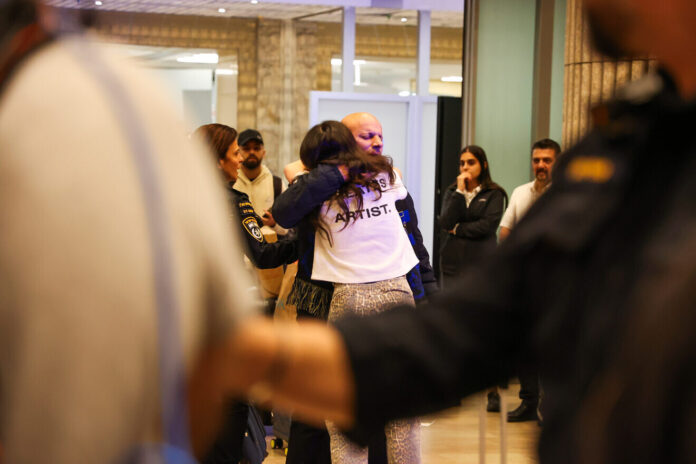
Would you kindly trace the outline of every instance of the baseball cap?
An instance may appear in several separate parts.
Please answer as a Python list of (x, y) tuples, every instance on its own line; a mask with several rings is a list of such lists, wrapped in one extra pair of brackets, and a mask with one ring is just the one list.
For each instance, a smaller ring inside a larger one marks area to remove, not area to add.
[(238, 138), (238, 146), (244, 146), (248, 142), (254, 140), (260, 143), (260, 144), (264, 144), (261, 134), (257, 131), (253, 129), (247, 129), (242, 131)]

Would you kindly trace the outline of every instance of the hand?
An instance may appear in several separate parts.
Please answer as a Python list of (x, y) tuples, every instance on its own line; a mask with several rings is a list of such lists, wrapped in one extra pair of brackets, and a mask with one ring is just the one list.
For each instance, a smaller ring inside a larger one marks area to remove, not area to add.
[(284, 174), (288, 182), (291, 183), (297, 175), (299, 173), (307, 170), (300, 159), (285, 166), (284, 170)]
[(472, 177), (471, 173), (464, 171), (466, 172), (463, 172), (457, 176), (457, 189), (463, 191), (467, 190), (467, 186), (468, 182), (472, 179)]
[(263, 225), (267, 226), (272, 227), (276, 225), (276, 223), (270, 211), (266, 210), (268, 211), (265, 211), (261, 218)]

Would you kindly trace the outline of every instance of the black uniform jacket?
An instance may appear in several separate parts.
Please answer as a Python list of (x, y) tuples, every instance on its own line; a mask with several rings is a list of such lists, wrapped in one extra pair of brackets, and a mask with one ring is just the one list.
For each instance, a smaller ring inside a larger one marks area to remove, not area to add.
[[(314, 245), (313, 231), (307, 222), (302, 220), (336, 192), (345, 181), (340, 172), (335, 166), (322, 164), (307, 174), (298, 177), (293, 184), (276, 199), (273, 206), (274, 220), (284, 228), (297, 226), (303, 229), (308, 229), (305, 234), (298, 231), (298, 235), (313, 236), (301, 239), (303, 243), (298, 271), (298, 276), (304, 279), (310, 279), (313, 259)], [(437, 283), (429, 261), (429, 255), (423, 243), (422, 236), (418, 228), (418, 220), (412, 199), (409, 194), (404, 200), (396, 202), (396, 207), (400, 214), (408, 235), (420, 264), (410, 272), (408, 276), (409, 283), (414, 291), (414, 296), (424, 297), (423, 290), (428, 294), (438, 291)]]
[(544, 422), (539, 445), (540, 463), (695, 462), (696, 410), (696, 217), (696, 102), (684, 102), (662, 81), (663, 90), (650, 96), (633, 87), (630, 100), (617, 101), (596, 113), (602, 125), (557, 160), (551, 187), (531, 208), (506, 241), (476, 267), (465, 274), (455, 290), (441, 294), (420, 308), (398, 308), (372, 317), (337, 321), (351, 361), (356, 387), (356, 425), (351, 436), (360, 442), (393, 418), (428, 413), (448, 405), (454, 399), (482, 390), (514, 374), (508, 361), (527, 355), (538, 361), (545, 392)]
[(246, 245), (243, 250), (247, 256), (256, 267), (263, 269), (273, 268), (296, 261), (298, 257), (298, 245), (297, 240), (282, 240), (272, 243), (266, 241), (261, 231), (262, 221), (255, 213), (248, 196), (244, 193), (234, 189), (231, 182), (227, 187), (229, 198), (232, 204), (233, 221), (239, 224), (241, 236), (245, 238)]
[(465, 196), (456, 191), (456, 182), (445, 191), (439, 223), (441, 228), (447, 232), (456, 228), (455, 234), (447, 233), (441, 248), (441, 269), (444, 274), (453, 275), (463, 272), (465, 266), (470, 263), (475, 262), (486, 253), (494, 250), (497, 242), (496, 234), (504, 209), (504, 193), (498, 189), (482, 189), (472, 200), (468, 207)]

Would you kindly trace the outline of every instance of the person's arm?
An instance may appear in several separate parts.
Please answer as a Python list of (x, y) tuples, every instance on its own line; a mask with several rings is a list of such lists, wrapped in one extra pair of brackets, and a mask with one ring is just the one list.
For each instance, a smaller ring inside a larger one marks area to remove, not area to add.
[(321, 427), (327, 418), (343, 428), (350, 428), (354, 422), (354, 394), (352, 373), (344, 343), (338, 332), (323, 322), (306, 320), (299, 324), (278, 323), (266, 318), (257, 318), (240, 326), (212, 356), (218, 358), (212, 362), (218, 366), (219, 383), (223, 389), (239, 394), (245, 393), (258, 404), (272, 404), (282, 410), (293, 411), (293, 416)]
[(298, 259), (298, 243), (296, 239), (290, 240), (282, 240), (272, 243), (268, 243), (265, 239), (261, 230), (261, 219), (255, 214), (251, 204), (246, 196), (239, 197), (235, 194), (232, 198), (238, 214), (233, 216), (233, 220), (239, 224), (240, 229), (240, 234), (244, 237), (246, 245), (243, 247), (244, 253), (257, 268), (264, 269), (269, 269), (294, 262)]
[(518, 187), (513, 191), (501, 220), (498, 241), (501, 242), (508, 237), (512, 229), (518, 221), (517, 214), (517, 204), (519, 201), (520, 188)]
[(288, 183), (292, 183), (295, 179), (295, 178), (299, 173), (307, 171), (306, 167), (304, 165), (301, 160), (297, 160), (293, 162), (288, 164), (284, 168), (284, 174)]
[(439, 289), (430, 261), (430, 257), (428, 252), (423, 243), (423, 238), (418, 226), (418, 218), (412, 198), (409, 193), (404, 200), (400, 200), (396, 202), (396, 207), (403, 214), (407, 214), (408, 218), (401, 218), (405, 223), (408, 235), (415, 253), (419, 260), (419, 268), (420, 278), (426, 295), (430, 295), (440, 290)]
[(461, 212), (466, 210), (466, 200), (464, 195), (448, 188), (445, 193), (442, 204), (442, 208), (440, 213), (439, 222), (440, 227), (447, 232), (451, 231), (458, 222), (461, 216)]
[(272, 210), (275, 221), (283, 227), (288, 228), (294, 227), (301, 219), (328, 199), (342, 186), (345, 181), (344, 175), (338, 167), (334, 165), (320, 164), (317, 168), (304, 175), (298, 177), (281, 195), (277, 197), (273, 205)]
[(254, 238), (247, 237), (248, 251), (247, 256), (254, 265), (256, 267), (260, 269), (272, 269), (283, 265), (292, 263), (298, 259), (298, 239), (278, 240), (277, 242), (269, 243), (265, 239), (261, 244)]
[[(453, 233), (458, 237), (473, 239), (477, 239), (488, 236), (495, 233), (498, 227), (503, 214), (504, 202), (504, 196), (500, 190), (494, 190), (488, 199), (482, 216), (476, 220), (458, 223)], [(462, 197), (462, 201), (466, 201)]]
[(518, 269), (501, 261), (490, 263), (467, 274), (456, 291), (436, 296), (433, 301), (418, 308), (402, 307), (369, 317), (342, 319), (334, 327), (319, 323), (305, 323), (287, 326), (265, 320), (255, 320), (241, 326), (222, 349), (218, 364), (226, 386), (234, 392), (249, 392), (249, 396), (262, 403), (271, 402), (280, 409), (291, 410), (305, 421), (318, 424), (327, 419), (352, 432), (351, 437), (361, 442), (390, 420), (433, 412), (449, 406), (462, 397), (480, 390), (507, 378), (514, 363), (502, 363), (523, 350), (521, 333), (528, 333), (533, 318), (519, 311)]

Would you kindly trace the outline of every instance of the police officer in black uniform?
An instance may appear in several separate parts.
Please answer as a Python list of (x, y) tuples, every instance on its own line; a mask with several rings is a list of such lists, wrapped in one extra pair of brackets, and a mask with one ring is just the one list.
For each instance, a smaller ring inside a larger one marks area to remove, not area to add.
[[(245, 240), (244, 252), (255, 266), (262, 269), (273, 268), (296, 261), (298, 257), (297, 239), (283, 240), (268, 244), (261, 231), (262, 220), (255, 212), (247, 195), (233, 188), (242, 158), (238, 147), (236, 130), (223, 124), (208, 124), (198, 128), (193, 134), (205, 142), (214, 154), (218, 167), (228, 182), (226, 187), (232, 207), (232, 221), (240, 226), (240, 234)], [(245, 436), (249, 414), (256, 414), (247, 403), (233, 402), (228, 407), (224, 424), (210, 451), (203, 460), (204, 464), (238, 463), (242, 458), (250, 458), (243, 453), (243, 440), (250, 440)]]
[(265, 239), (261, 230), (262, 220), (255, 212), (247, 195), (233, 188), (242, 158), (239, 152), (236, 130), (226, 125), (213, 123), (202, 126), (195, 130), (194, 135), (204, 140), (216, 156), (217, 165), (227, 181), (227, 191), (233, 210), (233, 221), (239, 224), (241, 234), (246, 240), (245, 253), (255, 267), (263, 269), (275, 268), (284, 264), (292, 263), (298, 259), (298, 253), (297, 240), (292, 239), (269, 243)]

